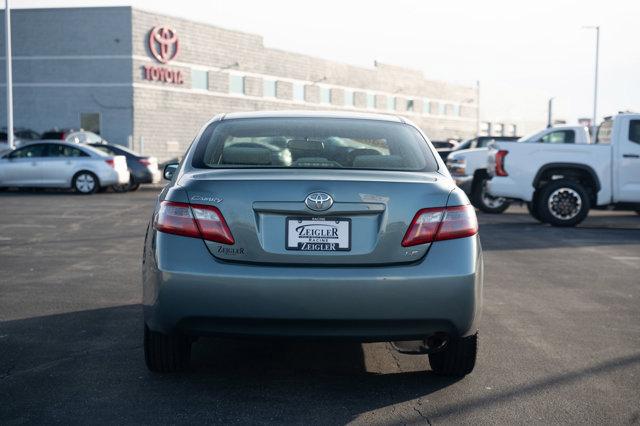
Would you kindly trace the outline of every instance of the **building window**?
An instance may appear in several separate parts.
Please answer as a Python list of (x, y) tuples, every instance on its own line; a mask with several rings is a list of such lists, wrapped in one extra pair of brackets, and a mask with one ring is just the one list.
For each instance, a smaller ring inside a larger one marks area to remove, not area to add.
[(394, 97), (388, 97), (387, 100), (387, 109), (390, 111), (395, 111), (396, 109), (396, 98)]
[(100, 113), (80, 113), (80, 128), (84, 130), (92, 132), (100, 135)]
[(344, 105), (348, 107), (353, 107), (354, 105), (354, 92), (349, 90), (345, 90), (344, 93)]
[(452, 114), (455, 116), (460, 116), (461, 114), (461, 112), (460, 105), (456, 104), (452, 104)]
[(244, 76), (232, 74), (230, 74), (229, 87), (229, 92), (235, 94), (244, 94), (245, 85)]
[(329, 88), (325, 87), (321, 87), (320, 90), (320, 102), (323, 103), (327, 104), (331, 103), (331, 93)]
[(429, 99), (428, 98), (424, 98), (423, 101), (423, 113), (430, 114), (431, 112), (431, 104)]
[(437, 107), (438, 115), (445, 115), (446, 111), (446, 104), (439, 102), (438, 104), (437, 102)]
[(372, 93), (367, 93), (366, 98), (366, 105), (368, 109), (374, 109), (375, 107), (375, 95)]
[(304, 85), (301, 83), (294, 83), (293, 86), (293, 99), (294, 101), (303, 102), (304, 100)]
[(270, 97), (275, 98), (276, 96), (276, 81), (274, 80), (263, 80), (263, 96), (266, 97)]
[(191, 85), (193, 89), (204, 90), (208, 90), (208, 73), (206, 70), (192, 69), (191, 72)]
[(414, 110), (414, 100), (410, 99), (408, 99), (406, 105), (406, 110), (409, 112), (413, 112)]

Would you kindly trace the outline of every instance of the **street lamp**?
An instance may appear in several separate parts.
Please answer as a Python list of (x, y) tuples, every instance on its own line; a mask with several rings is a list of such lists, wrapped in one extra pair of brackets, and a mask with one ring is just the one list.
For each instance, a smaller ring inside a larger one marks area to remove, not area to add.
[(551, 128), (553, 125), (553, 102), (555, 98), (554, 97), (550, 97), (548, 101), (548, 117), (547, 128)]
[(594, 83), (594, 90), (593, 111), (592, 128), (597, 125), (596, 119), (597, 115), (597, 105), (598, 83), (598, 78), (599, 56), (599, 46), (600, 30), (600, 26), (583, 26), (583, 29), (595, 29), (596, 33), (596, 41), (595, 60)]
[(7, 114), (7, 141), (9, 149), (14, 149), (13, 113), (12, 78), (12, 64), (11, 41), (10, 9), (10, 4), (9, 0), (5, 0), (5, 51), (6, 73), (6, 92)]

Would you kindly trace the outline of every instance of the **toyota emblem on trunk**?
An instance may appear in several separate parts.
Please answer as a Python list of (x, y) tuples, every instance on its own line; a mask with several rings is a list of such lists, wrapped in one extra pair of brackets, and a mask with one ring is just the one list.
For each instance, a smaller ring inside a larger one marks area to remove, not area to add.
[(321, 192), (315, 192), (308, 195), (305, 200), (305, 203), (308, 208), (315, 211), (321, 211), (329, 209), (333, 205), (333, 201), (332, 197), (328, 194)]

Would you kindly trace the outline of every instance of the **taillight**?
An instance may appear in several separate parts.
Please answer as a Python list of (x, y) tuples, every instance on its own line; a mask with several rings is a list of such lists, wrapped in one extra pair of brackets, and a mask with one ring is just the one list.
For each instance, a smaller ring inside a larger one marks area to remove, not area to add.
[(176, 202), (162, 201), (159, 210), (154, 219), (154, 228), (159, 231), (167, 233), (189, 237), (200, 238), (211, 241), (227, 244), (234, 244), (235, 242), (231, 233), (221, 213), (216, 207), (207, 205), (199, 205)]
[(438, 241), (467, 237), (475, 235), (478, 231), (478, 225), (474, 208), (470, 205), (445, 207), (421, 209), (415, 216), (402, 241), (402, 246), (406, 247)]
[(498, 176), (508, 176), (508, 174), (505, 169), (504, 166), (504, 162), (505, 158), (508, 153), (508, 151), (504, 150), (499, 150), (495, 155), (495, 174)]
[(110, 167), (115, 168), (115, 159), (112, 158), (110, 159), (105, 160), (105, 161)]
[(152, 163), (151, 162), (149, 159), (144, 159), (144, 158), (142, 159), (138, 159), (138, 161), (141, 165), (148, 166)]

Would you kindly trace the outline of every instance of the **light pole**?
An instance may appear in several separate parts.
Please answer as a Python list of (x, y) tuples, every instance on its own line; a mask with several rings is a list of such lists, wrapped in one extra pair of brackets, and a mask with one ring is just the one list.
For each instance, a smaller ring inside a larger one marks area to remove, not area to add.
[(7, 141), (9, 149), (14, 149), (13, 115), (12, 77), (12, 64), (11, 41), (10, 9), (10, 0), (5, 0), (5, 51), (6, 73), (6, 80), (7, 124)]
[(600, 30), (600, 26), (584, 26), (583, 29), (595, 29), (596, 33), (596, 41), (595, 60), (594, 83), (593, 113), (592, 124), (593, 129), (597, 124), (596, 120), (597, 114), (597, 106), (598, 84), (598, 79), (599, 57), (599, 46)]
[(554, 97), (550, 97), (548, 101), (548, 117), (547, 128), (549, 128), (553, 126), (552, 115), (553, 117), (553, 111), (552, 113), (553, 107), (553, 103)]
[(480, 82), (478, 79), (476, 82), (477, 99), (476, 118), (476, 136), (479, 137), (480, 135), (480, 86)]

